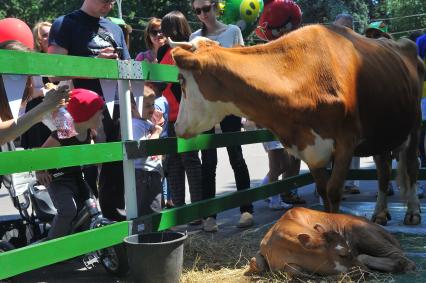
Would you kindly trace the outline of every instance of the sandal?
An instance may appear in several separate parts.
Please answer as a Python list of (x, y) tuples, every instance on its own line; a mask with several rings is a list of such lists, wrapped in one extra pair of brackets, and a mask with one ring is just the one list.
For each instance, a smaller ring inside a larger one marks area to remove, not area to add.
[(298, 195), (290, 193), (282, 196), (283, 202), (284, 202), (288, 204), (306, 204), (306, 200), (303, 199), (298, 196)]
[(360, 191), (358, 187), (354, 185), (352, 186), (346, 186), (345, 184), (344, 189), (344, 191), (342, 191), (346, 194), (360, 194)]

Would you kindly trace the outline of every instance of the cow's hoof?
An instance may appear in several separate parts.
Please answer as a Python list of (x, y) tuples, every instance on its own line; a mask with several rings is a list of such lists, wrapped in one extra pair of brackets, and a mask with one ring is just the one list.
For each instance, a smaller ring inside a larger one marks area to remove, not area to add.
[(388, 211), (385, 212), (377, 213), (378, 214), (373, 214), (371, 221), (375, 223), (380, 225), (385, 226), (387, 225), (387, 221), (392, 219)]
[(421, 222), (421, 216), (419, 212), (407, 212), (404, 219), (404, 225), (419, 225)]

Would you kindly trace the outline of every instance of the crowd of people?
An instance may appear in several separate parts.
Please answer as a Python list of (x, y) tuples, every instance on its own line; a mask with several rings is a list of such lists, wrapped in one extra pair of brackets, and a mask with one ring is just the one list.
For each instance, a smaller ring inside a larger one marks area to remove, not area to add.
[[(68, 78), (51, 78), (34, 76), (29, 78), (24, 95), (19, 118), (14, 119), (9, 108), (2, 80), (0, 80), (0, 145), (9, 142), (20, 136), (22, 147), (29, 148), (85, 144), (102, 141), (110, 142), (120, 140), (119, 121), (120, 111), (116, 106), (112, 115), (106, 109), (101, 85), (98, 79)], [(216, 148), (205, 150), (149, 157), (135, 160), (138, 216), (157, 212), (165, 208), (185, 206), (185, 175), (188, 181), (191, 202), (214, 198), (216, 194), (216, 169), (218, 160)], [(35, 46), (34, 51), (43, 53), (126, 60), (131, 58), (127, 46), (126, 37), (121, 27), (105, 18), (114, 6), (115, 0), (84, 0), (80, 9), (58, 18), (52, 23), (42, 22), (35, 25), (33, 30)], [(52, 239), (68, 234), (71, 222), (77, 212), (77, 200), (86, 197), (88, 190), (99, 197), (100, 205), (104, 216), (117, 221), (124, 220), (124, 182), (121, 162), (111, 162), (97, 166), (60, 168), (37, 172), (37, 180), (46, 186), (58, 212), (48, 236)], [(166, 38), (170, 38), (174, 41), (189, 41), (200, 36), (206, 37), (218, 42), (224, 47), (243, 46), (244, 42), (240, 29), (235, 25), (222, 23), (218, 18), (219, 4), (211, 0), (192, 0), (191, 5), (202, 27), (198, 30), (192, 31), (185, 16), (180, 11), (173, 11), (160, 18), (151, 17), (145, 29), (144, 38), (147, 49), (138, 53), (134, 60), (163, 64), (174, 64)], [(179, 83), (147, 83), (144, 88), (142, 109), (138, 109), (132, 97), (132, 122), (134, 138), (139, 140), (175, 137), (174, 123), (177, 118), (182, 92)], [(300, 169), (300, 160), (290, 156), (280, 142), (271, 142), (263, 144), (269, 160), (269, 171), (261, 184), (277, 181), (281, 174), (285, 177), (297, 175)], [(65, 106), (72, 117), (76, 134), (65, 138), (59, 136), (57, 130), (49, 128), (41, 122), (45, 114)], [(228, 146), (227, 151), (234, 174), (237, 192), (250, 188), (250, 177), (241, 146)], [(292, 205), (306, 203), (296, 191), (270, 197), (270, 209), (289, 209)], [(240, 132), (243, 118), (231, 115), (224, 118), (217, 127), (207, 130), (205, 134), (213, 134), (219, 129), (223, 132)], [(391, 38), (385, 23), (381, 21), (371, 23), (365, 31), (365, 36), (373, 38)], [(252, 203), (247, 202), (239, 208), (241, 213), (237, 226), (243, 228), (252, 226), (254, 222)], [(201, 226), (207, 232), (217, 232), (216, 214), (190, 223)], [(29, 48), (16, 41), (0, 42), (0, 48), (30, 52)], [(334, 23), (353, 29), (353, 18), (347, 14), (339, 14)], [(426, 34), (416, 38), (420, 56), (425, 60), (426, 46)], [(358, 182), (347, 182), (345, 192), (353, 194), (360, 193)], [(423, 130), (422, 143), (419, 147), (422, 167), (426, 166)], [(359, 158), (353, 158), (351, 168), (359, 168)], [(426, 102), (424, 97), (422, 103), (423, 116), (426, 121)], [(45, 85), (53, 81), (57, 86), (48, 90)]]

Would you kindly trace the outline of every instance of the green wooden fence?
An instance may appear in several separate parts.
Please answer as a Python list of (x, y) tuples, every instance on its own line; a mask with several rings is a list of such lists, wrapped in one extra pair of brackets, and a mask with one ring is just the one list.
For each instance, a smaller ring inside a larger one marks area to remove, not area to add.
[[(120, 243), (131, 231), (135, 231), (137, 226), (142, 223), (154, 230), (162, 230), (229, 209), (239, 206), (244, 203), (258, 200), (314, 182), (310, 174), (303, 174), (298, 176), (264, 186), (250, 189), (191, 204), (183, 207), (167, 210), (145, 217), (123, 222), (26, 247), (0, 254), (0, 280), (93, 251)], [(179, 153), (195, 150), (223, 147), (230, 145), (240, 145), (274, 140), (274, 136), (266, 130), (258, 130), (249, 132), (212, 135), (201, 135), (191, 139), (170, 138), (158, 140), (136, 141), (131, 141), (42, 149), (36, 149), (21, 151), (0, 153), (0, 174), (7, 174), (27, 171), (115, 161), (160, 154)], [(118, 61), (101, 59), (84, 58), (71, 56), (36, 54), (0, 50), (0, 74), (15, 74), (65, 76), (71, 76), (93, 78), (122, 79), (118, 65)], [(173, 82), (177, 81), (177, 71), (175, 67), (142, 62), (136, 69), (144, 80)], [(347, 179), (376, 179), (375, 170), (352, 170)], [(421, 177), (425, 178), (426, 172), (421, 172)]]

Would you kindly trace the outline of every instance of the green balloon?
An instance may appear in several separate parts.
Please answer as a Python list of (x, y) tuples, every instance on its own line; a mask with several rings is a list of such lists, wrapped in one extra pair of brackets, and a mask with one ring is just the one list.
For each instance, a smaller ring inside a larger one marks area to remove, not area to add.
[(261, 14), (262, 14), (264, 6), (263, 0), (227, 0), (223, 3), (223, 13), (219, 19), (226, 24), (233, 24), (239, 26), (242, 32), (243, 36), (248, 36), (256, 27)]

